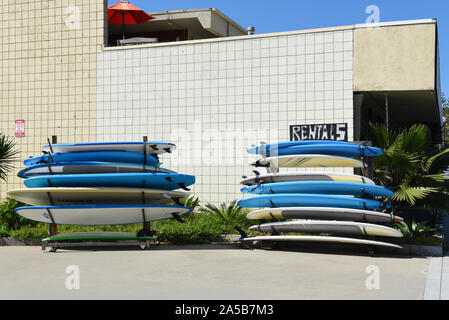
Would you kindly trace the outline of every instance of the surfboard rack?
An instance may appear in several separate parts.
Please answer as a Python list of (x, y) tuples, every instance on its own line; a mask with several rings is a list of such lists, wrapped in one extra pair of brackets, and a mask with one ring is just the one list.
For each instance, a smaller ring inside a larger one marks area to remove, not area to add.
[(98, 241), (87, 240), (83, 241), (76, 242), (66, 241), (52, 241), (48, 243), (42, 242), (41, 250), (45, 250), (50, 247), (49, 252), (55, 252), (59, 249), (76, 249), (80, 248), (109, 247), (139, 247), (143, 250), (150, 247), (149, 240), (142, 241), (136, 240), (126, 240), (104, 241)]
[(236, 225), (235, 224), (234, 228), (237, 232), (238, 231), (241, 237), (240, 236), (240, 240), (244, 239), (248, 237), (247, 233), (243, 232), (245, 231), (238, 226)]
[(180, 218), (179, 214), (175, 212), (174, 212), (170, 214), (172, 215), (172, 217), (177, 221), (181, 223), (185, 223), (185, 221), (184, 220)]
[(144, 136), (143, 139), (143, 153), (144, 157), (143, 162), (143, 171), (145, 171), (146, 169), (145, 165), (146, 167), (147, 153), (147, 147), (146, 149), (147, 139), (148, 139), (147, 136)]

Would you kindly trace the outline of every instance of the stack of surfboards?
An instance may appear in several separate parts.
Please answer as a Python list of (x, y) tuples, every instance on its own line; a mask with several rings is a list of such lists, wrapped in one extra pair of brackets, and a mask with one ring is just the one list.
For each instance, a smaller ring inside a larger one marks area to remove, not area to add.
[[(15, 212), (25, 218), (40, 222), (70, 225), (108, 225), (141, 223), (163, 219), (176, 218), (190, 212), (190, 208), (181, 205), (180, 201), (186, 194), (177, 189), (189, 190), (187, 187), (195, 183), (195, 176), (181, 174), (160, 167), (159, 155), (172, 152), (175, 148), (175, 144), (154, 142), (110, 142), (106, 143), (56, 144), (43, 146), (43, 155), (30, 158), (24, 161), (26, 168), (19, 172), (18, 176), (25, 179), (24, 184), (28, 189), (13, 190), (8, 192), (8, 196), (31, 206), (17, 208)], [(118, 238), (137, 239), (135, 233), (125, 236), (122, 232)], [(71, 239), (84, 239), (89, 238), (87, 234), (76, 234)], [(104, 239), (113, 239), (114, 234), (104, 234)], [(101, 239), (102, 234), (95, 234), (90, 238)]]
[[(384, 200), (394, 194), (392, 190), (377, 185), (370, 179), (359, 175), (323, 172), (304, 173), (294, 172), (279, 172), (279, 168), (341, 167), (361, 168), (365, 165), (360, 159), (382, 155), (382, 149), (345, 142), (313, 140), (309, 141), (293, 141), (259, 145), (248, 148), (248, 153), (261, 155), (263, 157), (250, 163), (255, 167), (267, 167), (267, 174), (260, 174), (257, 170), (255, 176), (245, 177), (241, 182), (245, 187), (241, 189), (242, 193), (259, 195), (240, 200), (238, 204), (245, 208), (264, 208), (249, 213), (247, 218), (260, 220), (273, 219), (295, 219), (291, 221), (265, 223), (252, 226), (250, 230), (265, 232), (272, 235), (249, 237), (241, 240), (248, 241), (295, 241), (318, 242), (336, 242), (402, 248), (398, 245), (380, 241), (374, 241), (373, 237), (402, 237), (402, 233), (386, 225), (403, 220), (388, 212), (392, 207)], [(305, 233), (308, 235), (287, 235), (283, 233)]]

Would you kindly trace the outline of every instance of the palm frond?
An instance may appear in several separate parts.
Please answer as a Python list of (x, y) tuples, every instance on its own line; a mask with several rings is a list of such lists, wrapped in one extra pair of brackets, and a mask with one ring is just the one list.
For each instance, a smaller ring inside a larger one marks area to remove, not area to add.
[(423, 207), (428, 210), (434, 213), (437, 212), (441, 211), (445, 212), (449, 212), (449, 194), (446, 192), (434, 192), (436, 193), (431, 193), (425, 197), (416, 201), (416, 206), (419, 207)]
[(424, 164), (424, 166), (428, 172), (433, 173), (440, 173), (449, 170), (449, 148), (442, 150), (437, 153), (434, 155), (428, 158)]
[(400, 134), (398, 138), (400, 151), (411, 153), (420, 153), (427, 152), (431, 150), (430, 139), (429, 140), (430, 135), (430, 131), (428, 127), (424, 125), (420, 124), (416, 124), (409, 128), (410, 129), (405, 130)]
[(394, 195), (390, 198), (394, 201), (399, 202), (404, 202), (411, 205), (415, 205), (417, 200), (422, 199), (426, 197), (430, 194), (434, 192), (438, 192), (438, 190), (434, 188), (418, 188), (414, 187), (400, 186), (402, 187), (397, 190), (396, 190)]
[(378, 123), (369, 123), (371, 131), (372, 139), (375, 146), (381, 148), (385, 150), (389, 149), (394, 143), (396, 139), (396, 134), (392, 131), (388, 130), (385, 125)]
[(0, 134), (0, 180), (6, 181), (8, 173), (12, 171), (14, 167), (13, 168), (13, 163), (17, 154), (18, 154), (18, 150), (15, 150), (15, 144), (14, 140), (10, 138), (3, 134)]

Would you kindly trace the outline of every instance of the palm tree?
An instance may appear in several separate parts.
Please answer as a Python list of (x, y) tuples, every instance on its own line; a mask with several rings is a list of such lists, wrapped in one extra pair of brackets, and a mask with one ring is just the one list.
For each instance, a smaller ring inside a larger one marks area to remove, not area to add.
[(243, 221), (247, 221), (245, 217), (248, 212), (248, 210), (239, 206), (235, 200), (230, 203), (231, 204), (222, 203), (218, 206), (209, 203), (205, 205), (205, 208), (201, 208), (199, 212), (206, 214), (214, 214), (220, 217), (221, 220), (226, 224), (233, 225), (234, 229), (238, 231), (243, 238), (247, 237), (246, 233), (242, 229), (239, 225)]
[(397, 207), (401, 205), (424, 208), (433, 212), (449, 210), (449, 178), (448, 174), (449, 162), (449, 148), (440, 150), (431, 143), (430, 131), (427, 126), (420, 124), (413, 125), (409, 128), (399, 132), (390, 131), (382, 124), (370, 124), (373, 135), (373, 144), (383, 149), (384, 153), (380, 156), (374, 158), (373, 163), (376, 183), (388, 187), (396, 192), (391, 199), (392, 204)]
[(14, 150), (15, 146), (15, 142), (11, 139), (5, 135), (0, 133), (0, 179), (6, 182), (8, 173), (12, 171), (13, 167), (12, 163), (13, 163), (18, 152), (17, 150)]

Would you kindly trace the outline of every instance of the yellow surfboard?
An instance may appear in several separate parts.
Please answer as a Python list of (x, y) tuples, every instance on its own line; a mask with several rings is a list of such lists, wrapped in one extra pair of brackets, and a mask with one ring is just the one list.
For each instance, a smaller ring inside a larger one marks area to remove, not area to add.
[(104, 204), (112, 203), (119, 204), (167, 204), (173, 201), (184, 198), (186, 194), (182, 192), (152, 189), (120, 188), (74, 188), (64, 187), (58, 188), (52, 187), (50, 188), (36, 188), (12, 190), (7, 193), (7, 196), (24, 203), (35, 206), (59, 205)]
[(390, 221), (400, 222), (404, 219), (400, 217), (385, 213), (375, 211), (345, 208), (321, 207), (283, 207), (281, 208), (267, 208), (250, 212), (247, 216), (248, 219), (259, 219), (263, 220), (270, 219), (315, 219), (336, 220), (357, 221), (374, 222), (372, 223), (392, 222)]
[(303, 168), (310, 167), (346, 167), (359, 168), (363, 167), (363, 163), (359, 160), (351, 158), (338, 156), (320, 155), (311, 154), (307, 155), (290, 155), (286, 156), (272, 157), (262, 158), (251, 162), (250, 164), (257, 167), (286, 168), (299, 167)]

